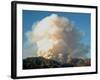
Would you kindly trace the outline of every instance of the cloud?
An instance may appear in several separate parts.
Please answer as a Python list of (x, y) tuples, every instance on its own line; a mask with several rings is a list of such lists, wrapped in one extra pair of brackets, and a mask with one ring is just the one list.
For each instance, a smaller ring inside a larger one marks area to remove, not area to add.
[[(77, 54), (77, 58), (78, 56), (79, 58), (81, 53), (79, 52), (80, 48), (80, 43), (83, 36), (82, 32), (81, 32), (75, 27), (73, 25), (70, 20), (69, 20), (66, 18), (59, 16), (56, 14), (51, 14), (51, 15), (44, 18), (38, 22), (34, 25), (33, 26), (32, 31), (28, 32), (28, 33), (27, 37), (29, 42), (32, 44), (36, 43), (37, 47), (37, 55), (40, 56), (41, 56), (48, 59), (52, 59), (65, 63), (63, 62), (69, 61), (69, 58), (71, 58), (75, 56), (76, 58), (75, 54), (79, 53), (79, 57)], [(81, 52), (82, 52), (81, 58), (82, 56), (83, 58), (85, 54), (82, 54), (87, 50), (87, 54), (88, 52), (88, 50), (83, 49)], [(83, 46), (82, 44), (81, 46)], [(85, 45), (84, 46), (85, 48)]]

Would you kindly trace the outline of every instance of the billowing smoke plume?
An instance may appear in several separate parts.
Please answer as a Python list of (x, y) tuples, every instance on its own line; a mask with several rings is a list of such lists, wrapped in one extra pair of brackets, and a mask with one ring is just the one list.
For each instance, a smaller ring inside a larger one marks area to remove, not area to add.
[[(66, 18), (59, 16), (55, 14), (53, 14), (44, 18), (40, 21), (35, 24), (32, 30), (29, 34), (30, 36), (29, 38), (30, 42), (34, 44), (35, 42), (37, 45), (37, 50), (38, 48), (37, 52), (38, 56), (41, 56), (48, 59), (53, 59), (64, 63), (70, 61), (71, 58), (78, 53), (79, 55), (78, 47), (79, 49), (81, 39), (83, 35), (83, 33), (78, 30), (78, 29), (74, 27), (72, 23)], [(84, 56), (81, 53), (79, 54), (82, 56)]]

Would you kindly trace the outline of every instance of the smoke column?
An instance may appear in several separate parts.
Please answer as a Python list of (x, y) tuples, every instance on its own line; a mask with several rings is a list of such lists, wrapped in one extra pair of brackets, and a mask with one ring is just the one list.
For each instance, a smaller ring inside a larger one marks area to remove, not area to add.
[(73, 25), (68, 19), (57, 15), (58, 14), (51, 14), (51, 15), (44, 18), (35, 24), (31, 32), (29, 33), (30, 37), (29, 36), (30, 42), (34, 44), (35, 42), (37, 45), (38, 52), (37, 50), (38, 57), (39, 56), (41, 56), (47, 59), (51, 59), (56, 60), (60, 62), (65, 63), (69, 61), (70, 61), (71, 57), (75, 57), (72, 55), (77, 53), (77, 49), (80, 44), (81, 39), (83, 35), (82, 36), (82, 32), (80, 32), (77, 28), (76, 29)]

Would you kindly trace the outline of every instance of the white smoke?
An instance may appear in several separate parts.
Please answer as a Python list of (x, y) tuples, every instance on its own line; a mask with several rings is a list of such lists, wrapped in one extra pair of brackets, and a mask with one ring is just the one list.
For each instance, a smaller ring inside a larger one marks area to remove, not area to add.
[[(29, 32), (29, 37), (28, 37), (31, 43), (32, 44), (36, 43), (37, 45), (37, 50), (38, 48), (37, 52), (38, 56), (41, 56), (48, 59), (52, 59), (56, 60), (60, 62), (66, 63), (67, 60), (67, 62), (70, 61), (71, 57), (75, 57), (73, 55), (77, 54), (78, 50), (77, 51), (78, 47), (76, 46), (80, 45), (80, 42), (83, 35), (82, 36), (82, 32), (81, 32), (73, 26), (73, 24), (66, 18), (59, 16), (57, 14), (53, 14), (44, 18), (40, 21), (35, 24), (31, 32)], [(83, 56), (82, 54), (81, 56)]]

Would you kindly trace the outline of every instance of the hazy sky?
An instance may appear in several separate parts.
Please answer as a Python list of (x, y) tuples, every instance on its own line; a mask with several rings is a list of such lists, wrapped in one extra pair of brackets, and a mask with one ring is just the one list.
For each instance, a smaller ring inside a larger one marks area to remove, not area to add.
[[(23, 45), (25, 44), (27, 40), (26, 35), (27, 32), (32, 30), (32, 25), (38, 21), (39, 21), (45, 17), (50, 15), (53, 14), (57, 14), (58, 16), (62, 16), (69, 19), (72, 23), (73, 21), (74, 26), (76, 27), (85, 34), (83, 38), (82, 37), (82, 42), (85, 44), (90, 44), (90, 28), (91, 24), (90, 26), (90, 19), (91, 21), (90, 17), (91, 15), (87, 13), (76, 13), (62, 12), (55, 12), (41, 11), (35, 11), (27, 10), (23, 10), (22, 19), (23, 17)], [(27, 56), (25, 53), (24, 56)], [(28, 46), (23, 46), (25, 47), (26, 47)], [(31, 51), (30, 54), (31, 56)]]

